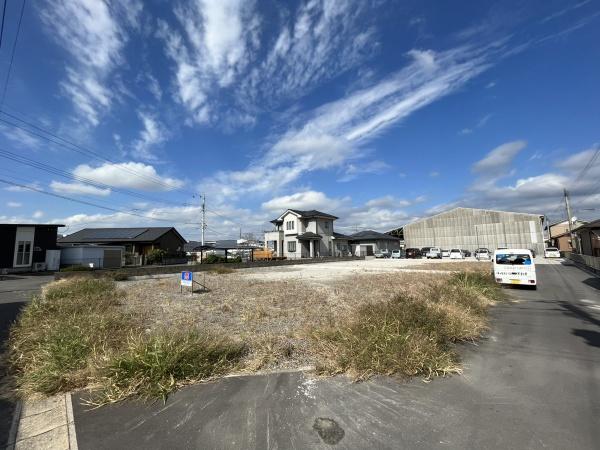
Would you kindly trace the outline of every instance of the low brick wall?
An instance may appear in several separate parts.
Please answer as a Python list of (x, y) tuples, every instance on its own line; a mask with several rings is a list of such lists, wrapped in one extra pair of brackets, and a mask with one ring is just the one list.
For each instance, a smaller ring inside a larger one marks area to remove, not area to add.
[(119, 269), (102, 269), (91, 271), (59, 272), (55, 272), (55, 279), (60, 279), (74, 277), (91, 277), (95, 278), (117, 276), (137, 276), (176, 273), (183, 271), (191, 271), (196, 272), (213, 270), (220, 267), (235, 269), (240, 269), (260, 267), (270, 267), (292, 265), (359, 260), (363, 260), (365, 257), (324, 257), (320, 258), (313, 258), (286, 260), (265, 260), (242, 263), (195, 264), (159, 266), (126, 267)]
[(570, 260), (579, 265), (584, 266), (589, 269), (598, 274), (600, 274), (600, 257), (596, 257), (592, 256), (578, 254), (570, 252), (564, 252), (565, 258)]

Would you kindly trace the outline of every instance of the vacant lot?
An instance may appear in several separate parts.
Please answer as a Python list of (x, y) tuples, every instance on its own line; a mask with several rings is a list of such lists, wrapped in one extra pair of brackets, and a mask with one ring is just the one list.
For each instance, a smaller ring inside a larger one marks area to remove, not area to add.
[(489, 275), (489, 265), (476, 263), (459, 272), (420, 270), (406, 272), (397, 262), (365, 261), (362, 266), (353, 262), (244, 270), (228, 273), (196, 274), (208, 289), (195, 293), (180, 293), (179, 276), (116, 283), (108, 280), (63, 280), (50, 285), (42, 296), (30, 304), (13, 330), (11, 338), (11, 360), (24, 395), (47, 394), (83, 387), (96, 387), (101, 394), (94, 399), (100, 403), (115, 401), (133, 395), (154, 397), (163, 395), (182, 384), (210, 379), (227, 373), (313, 366), (321, 374), (346, 373), (359, 380), (375, 374), (432, 376), (460, 371), (459, 361), (453, 346), (455, 342), (477, 339), (487, 327), (486, 309), (503, 296)]

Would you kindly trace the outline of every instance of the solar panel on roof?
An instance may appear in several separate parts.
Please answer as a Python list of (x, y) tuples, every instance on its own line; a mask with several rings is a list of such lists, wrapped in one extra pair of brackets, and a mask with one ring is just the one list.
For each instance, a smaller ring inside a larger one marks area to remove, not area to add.
[(108, 240), (115, 239), (132, 239), (138, 236), (147, 231), (147, 228), (127, 228), (125, 229), (90, 229), (86, 230), (84, 238), (87, 239), (99, 240), (104, 239)]

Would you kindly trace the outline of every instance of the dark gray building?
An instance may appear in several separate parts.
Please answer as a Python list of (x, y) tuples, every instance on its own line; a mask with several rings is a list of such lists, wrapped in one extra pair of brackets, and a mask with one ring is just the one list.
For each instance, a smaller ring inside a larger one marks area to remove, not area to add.
[(183, 254), (186, 241), (174, 227), (144, 227), (142, 228), (86, 228), (59, 239), (58, 243), (61, 246), (86, 244), (113, 246), (119, 246), (124, 247), (126, 257), (130, 256), (140, 257), (143, 263), (149, 253), (156, 249), (162, 249), (169, 255), (174, 255)]
[(348, 242), (351, 246), (353, 255), (358, 256), (369, 256), (374, 255), (375, 252), (385, 250), (391, 252), (391, 251), (400, 249), (400, 238), (371, 230), (364, 230), (351, 235), (347, 237)]
[(5, 270), (10, 272), (21, 271), (44, 270), (46, 265), (47, 250), (57, 250), (57, 228), (65, 226), (57, 224), (0, 224), (0, 270)]
[(472, 251), (478, 248), (483, 247), (494, 250), (500, 247), (533, 249), (537, 254), (542, 254), (544, 249), (544, 239), (542, 229), (543, 216), (538, 214), (532, 214), (459, 207), (406, 225), (401, 229), (406, 248), (419, 248), (435, 246), (446, 249), (459, 248)]

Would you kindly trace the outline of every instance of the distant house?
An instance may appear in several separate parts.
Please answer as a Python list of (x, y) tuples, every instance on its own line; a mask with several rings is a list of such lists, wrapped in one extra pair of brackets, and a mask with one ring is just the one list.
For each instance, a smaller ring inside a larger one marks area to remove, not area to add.
[[(555, 247), (564, 252), (570, 252), (574, 250), (571, 241), (571, 235), (569, 232), (569, 222), (564, 220), (561, 222), (557, 222), (553, 223), (548, 226), (548, 232), (550, 239), (550, 246)], [(573, 230), (587, 223), (580, 220), (575, 220), (571, 225), (571, 229)]]
[(351, 235), (347, 238), (351, 246), (353, 256), (369, 256), (374, 255), (375, 252), (385, 250), (390, 251), (400, 249), (401, 239), (397, 237), (371, 230), (364, 230)]
[(86, 228), (62, 238), (58, 240), (58, 245), (63, 246), (84, 245), (119, 246), (125, 248), (125, 256), (133, 256), (141, 258), (143, 263), (145, 258), (152, 250), (161, 249), (172, 255), (183, 252), (186, 241), (174, 227), (143, 227), (138, 228)]
[(589, 256), (600, 257), (600, 219), (580, 226), (574, 230), (574, 233), (577, 241), (577, 245), (581, 254)]
[(334, 222), (338, 217), (320, 211), (314, 210), (303, 211), (303, 210), (288, 209), (277, 218), (271, 221), (275, 228), (271, 231), (265, 233), (265, 243), (278, 257), (297, 258), (309, 258), (323, 256), (335, 256), (339, 254), (343, 246), (348, 246), (344, 236), (334, 233)]
[(65, 226), (57, 224), (0, 224), (0, 270), (10, 272), (53, 269), (58, 269), (59, 255), (57, 248), (57, 228)]

